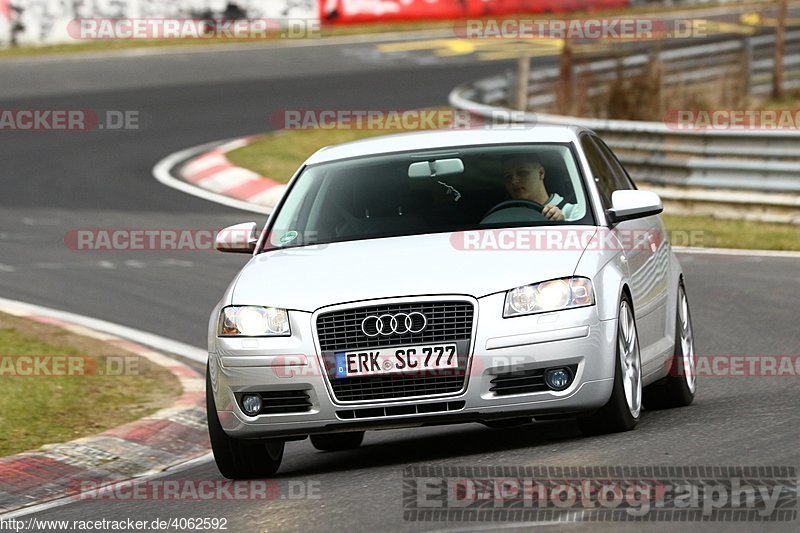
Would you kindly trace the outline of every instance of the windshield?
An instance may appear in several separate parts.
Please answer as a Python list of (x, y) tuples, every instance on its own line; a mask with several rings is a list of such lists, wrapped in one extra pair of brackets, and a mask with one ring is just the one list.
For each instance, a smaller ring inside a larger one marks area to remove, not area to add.
[(440, 150), (395, 153), (356, 158), (309, 166), (297, 177), (272, 225), (264, 247), (270, 249), (355, 240), (503, 227), (575, 224), (594, 224), (573, 152), (569, 144), (542, 143), (449, 148)]

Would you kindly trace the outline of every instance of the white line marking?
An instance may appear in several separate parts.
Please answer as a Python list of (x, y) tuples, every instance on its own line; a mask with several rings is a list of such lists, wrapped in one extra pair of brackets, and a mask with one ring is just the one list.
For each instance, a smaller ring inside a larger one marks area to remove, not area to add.
[(17, 269), (16, 268), (10, 265), (2, 264), (0, 264), (0, 271), (5, 272), (13, 272)]
[(38, 262), (37, 262), (33, 264), (34, 268), (47, 269), (57, 269), (64, 268), (65, 265), (61, 263)]
[(200, 198), (234, 208), (255, 213), (266, 215), (270, 214), (271, 209), (259, 206), (209, 191), (181, 180), (173, 176), (170, 171), (179, 163), (201, 153), (212, 149), (224, 144), (238, 141), (238, 139), (208, 143), (176, 152), (167, 156), (157, 163), (152, 171), (155, 178), (162, 184)]
[(161, 260), (161, 264), (165, 266), (188, 267), (193, 267), (194, 265), (193, 261), (174, 259)]
[(205, 363), (207, 359), (207, 350), (157, 335), (107, 321), (86, 316), (0, 297), (0, 311), (24, 311), (28, 313), (49, 317), (72, 323), (131, 340), (137, 343), (182, 356), (194, 361)]
[[(43, 512), (48, 510), (83, 501), (97, 501), (90, 498), (85, 500), (81, 500), (79, 495), (71, 495), (55, 500), (35, 505), (0, 515), (0, 519), (5, 521), (37, 513)], [(153, 471), (142, 476), (134, 478), (137, 482), (157, 479), (171, 475), (175, 473), (208, 463), (212, 461), (214, 455), (210, 452), (201, 456), (179, 464), (165, 470)], [(115, 487), (130, 484), (131, 480), (127, 480), (108, 485), (110, 487)]]
[(350, 45), (412, 41), (456, 37), (452, 28), (427, 30), (414, 30), (346, 36), (333, 36), (316, 38), (275, 41), (266, 43), (230, 44), (206, 46), (200, 45), (178, 45), (99, 52), (67, 52), (38, 56), (9, 57), (1, 60), (10, 63), (19, 63), (24, 62), (37, 63), (72, 61), (103, 60), (121, 58), (135, 59), (156, 56), (199, 54), (206, 54), (218, 52), (239, 53), (251, 51), (256, 52), (267, 50), (285, 48), (326, 47), (341, 45)]
[(555, 520), (551, 521), (533, 521), (504, 524), (484, 525), (471, 526), (446, 529), (427, 530), (426, 533), (461, 533), (477, 531), (491, 531), (507, 529), (516, 529), (530, 527), (559, 525), (563, 527), (572, 524), (582, 523), (583, 519), (583, 512), (573, 512), (575, 514), (572, 520), (567, 520), (559, 521)]

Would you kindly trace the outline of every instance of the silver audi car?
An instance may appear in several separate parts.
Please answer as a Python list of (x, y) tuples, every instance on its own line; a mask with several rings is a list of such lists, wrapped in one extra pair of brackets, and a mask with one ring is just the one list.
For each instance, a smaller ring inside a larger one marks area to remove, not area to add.
[(360, 446), (366, 430), (471, 422), (500, 427), (562, 417), (574, 418), (585, 434), (630, 430), (638, 423), (643, 408), (688, 406), (695, 394), (693, 334), (683, 275), (660, 218), (662, 203), (656, 194), (638, 189), (611, 150), (593, 132), (576, 127), (541, 126), (421, 132), (374, 138), (321, 149), (301, 165), (262, 231), (252, 221), (221, 230), (215, 244), (219, 250), (252, 254), (211, 314), (208, 334), (207, 406), (210, 437), (218, 469), (227, 478), (264, 477), (278, 471), (286, 441), (308, 438), (318, 450), (340, 450)]

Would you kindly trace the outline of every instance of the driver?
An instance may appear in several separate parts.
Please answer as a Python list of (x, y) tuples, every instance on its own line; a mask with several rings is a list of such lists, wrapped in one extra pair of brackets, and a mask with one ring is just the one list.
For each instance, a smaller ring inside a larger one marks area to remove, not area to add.
[(502, 174), (507, 192), (512, 199), (531, 201), (543, 205), (542, 213), (547, 219), (558, 221), (569, 219), (576, 205), (567, 203), (565, 199), (556, 193), (548, 193), (544, 182), (545, 170), (539, 161), (530, 154), (515, 154), (503, 156), (502, 161)]

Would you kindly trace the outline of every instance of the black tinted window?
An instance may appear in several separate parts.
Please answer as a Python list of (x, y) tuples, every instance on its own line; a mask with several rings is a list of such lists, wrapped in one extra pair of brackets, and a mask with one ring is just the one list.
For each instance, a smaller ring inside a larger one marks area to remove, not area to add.
[(599, 148), (588, 134), (581, 138), (581, 143), (594, 179), (600, 195), (603, 206), (606, 210), (611, 207), (611, 196), (616, 187), (616, 181), (611, 169)]
[(630, 190), (636, 188), (626, 171), (609, 147), (599, 138), (595, 138), (594, 140), (598, 147), (605, 157), (609, 167), (615, 185), (614, 190)]
[[(272, 223), (267, 248), (273, 248), (417, 234), (452, 232), (493, 227), (593, 223), (577, 163), (569, 144), (542, 143), (445, 148), (436, 152), (426, 151), (382, 154), (317, 164), (305, 168), (293, 184)], [(565, 220), (548, 220), (540, 213), (545, 201), (555, 202), (565, 214)], [(515, 199), (515, 194), (522, 196), (535, 186), (546, 195), (537, 209), (532, 201)], [(513, 179), (509, 180), (509, 161), (515, 164), (523, 156), (523, 170), (544, 171), (523, 181), (518, 169), (513, 167)], [(436, 166), (451, 167), (449, 173), (433, 175), (420, 174), (411, 167), (428, 167), (432, 160)], [(544, 191), (540, 190), (536, 178), (544, 182)]]

